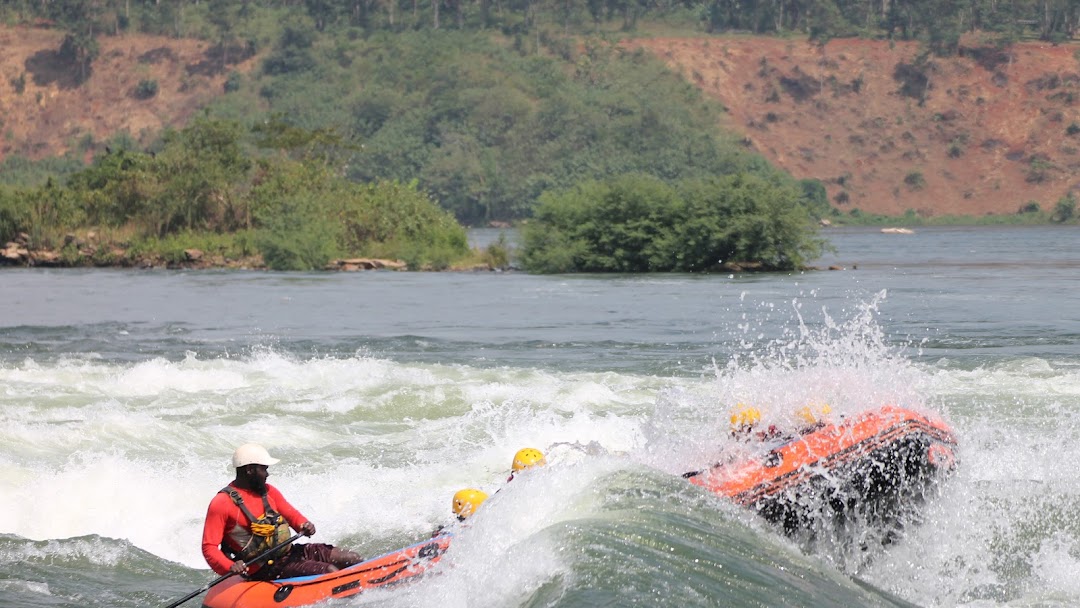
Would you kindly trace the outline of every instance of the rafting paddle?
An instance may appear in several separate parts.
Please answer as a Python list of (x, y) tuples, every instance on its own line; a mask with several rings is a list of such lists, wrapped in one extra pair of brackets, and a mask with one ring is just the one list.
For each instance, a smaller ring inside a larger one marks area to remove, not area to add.
[[(191, 593), (177, 601), (170, 604), (164, 608), (174, 608), (204, 592), (228, 578), (236, 573), (229, 572), (221, 576), (199, 589)], [(304, 533), (298, 533), (279, 544), (264, 551), (245, 563), (245, 567), (258, 563), (265, 559), (281, 548), (295, 541), (301, 537)]]

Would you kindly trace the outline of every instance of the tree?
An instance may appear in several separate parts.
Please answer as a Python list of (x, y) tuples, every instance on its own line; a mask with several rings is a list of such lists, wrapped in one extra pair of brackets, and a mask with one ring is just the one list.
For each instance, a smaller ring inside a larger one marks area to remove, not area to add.
[(277, 47), (264, 62), (263, 70), (266, 74), (275, 75), (305, 72), (314, 68), (316, 64), (311, 49), (314, 44), (316, 36), (314, 27), (306, 19), (292, 20), (286, 24), (283, 30)]
[(62, 2), (53, 2), (48, 4), (50, 16), (66, 33), (59, 50), (59, 57), (78, 69), (78, 83), (84, 82), (89, 76), (92, 62), (101, 53), (96, 37), (99, 28), (97, 20), (101, 14), (101, 0), (66, 0)]
[(609, 180), (584, 182), (564, 192), (544, 194), (532, 220), (524, 229), (522, 260), (525, 269), (536, 272), (706, 272), (725, 262), (754, 263), (768, 270), (788, 270), (801, 267), (809, 259), (821, 254), (823, 242), (815, 236), (816, 228), (793, 185), (772, 182), (762, 177), (741, 173), (719, 178), (681, 180), (670, 184), (653, 177), (630, 174)]
[(1061, 198), (1057, 203), (1050, 220), (1056, 223), (1065, 223), (1070, 221), (1076, 216), (1076, 206), (1077, 202), (1075, 197), (1071, 191)]
[(235, 39), (235, 26), (239, 16), (239, 6), (232, 0), (210, 0), (207, 7), (207, 18), (217, 31), (217, 37), (221, 52), (221, 69), (225, 70), (228, 64), (228, 51)]
[(152, 222), (159, 236), (183, 230), (201, 230), (230, 231), (250, 222), (248, 210), (238, 195), (237, 189), (243, 187), (252, 164), (241, 148), (241, 129), (236, 123), (200, 117), (182, 131), (165, 133), (165, 148), (154, 157), (154, 170), (160, 183), (160, 188), (149, 205)]

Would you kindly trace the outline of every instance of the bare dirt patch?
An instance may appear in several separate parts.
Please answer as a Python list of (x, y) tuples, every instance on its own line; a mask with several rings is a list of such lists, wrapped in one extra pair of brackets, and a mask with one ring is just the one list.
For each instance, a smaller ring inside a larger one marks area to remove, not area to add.
[[(33, 158), (60, 155), (84, 147), (87, 141), (101, 142), (124, 130), (141, 143), (149, 143), (163, 128), (183, 126), (198, 109), (223, 92), (227, 73), (232, 70), (247, 72), (254, 64), (254, 59), (224, 66), (215, 53), (216, 49), (207, 42), (138, 35), (99, 37), (100, 53), (83, 82), (78, 68), (66, 65), (57, 55), (64, 34), (53, 30), (21, 27), (0, 29), (0, 137), (0, 160), (13, 153)], [(152, 96), (139, 95), (143, 81), (156, 83), (157, 89)], [(238, 52), (231, 57), (244, 57)]]
[(803, 40), (739, 37), (643, 39), (631, 43), (650, 50), (728, 108), (725, 126), (744, 135), (749, 146), (799, 178), (822, 179), (835, 207), (896, 215), (912, 210), (923, 216), (951, 214), (1011, 214), (1032, 200), (1048, 211), (1068, 192), (1080, 189), (1080, 70), (1075, 46), (1023, 43), (1006, 50), (973, 47), (959, 57), (917, 63), (917, 45), (863, 40), (833, 40), (824, 48)]

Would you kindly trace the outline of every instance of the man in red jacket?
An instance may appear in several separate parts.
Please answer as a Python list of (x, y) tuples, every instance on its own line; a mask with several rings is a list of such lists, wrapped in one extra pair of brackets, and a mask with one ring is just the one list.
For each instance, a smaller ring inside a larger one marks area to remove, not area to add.
[(323, 574), (361, 562), (362, 558), (354, 552), (319, 543), (296, 544), (286, 545), (261, 563), (247, 567), (245, 562), (292, 537), (289, 527), (309, 537), (315, 534), (315, 526), (285, 499), (278, 489), (266, 483), (269, 467), (280, 461), (271, 457), (265, 448), (256, 444), (245, 444), (236, 449), (232, 458), (237, 477), (213, 498), (207, 511), (202, 540), (202, 552), (207, 562), (216, 573), (249, 574), (252, 579), (265, 580)]

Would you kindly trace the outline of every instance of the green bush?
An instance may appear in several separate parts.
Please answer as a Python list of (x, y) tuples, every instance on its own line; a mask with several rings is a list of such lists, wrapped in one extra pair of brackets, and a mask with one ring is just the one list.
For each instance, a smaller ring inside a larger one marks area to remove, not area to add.
[(672, 269), (665, 251), (674, 237), (670, 219), (682, 211), (674, 189), (658, 179), (637, 175), (629, 175), (607, 182), (596, 181), (588, 182), (561, 194), (544, 195), (533, 219), (525, 228), (523, 260), (526, 270), (549, 273), (580, 271), (589, 272), (622, 272), (663, 271)]
[(483, 262), (492, 268), (497, 269), (505, 269), (510, 266), (511, 256), (511, 247), (504, 232), (499, 234), (498, 240), (490, 244), (483, 250), (482, 257)]
[(628, 175), (606, 181), (590, 181), (562, 193), (544, 195), (533, 219), (523, 230), (522, 265), (528, 270), (539, 273), (708, 271), (725, 262), (754, 263), (767, 270), (790, 270), (821, 254), (824, 243), (816, 237), (816, 226), (794, 186), (776, 184), (746, 173), (717, 178), (690, 180), (669, 184), (650, 176)]
[(276, 47), (263, 63), (263, 73), (271, 75), (308, 72), (315, 67), (316, 62), (311, 50), (316, 38), (316, 32), (309, 19), (299, 18), (286, 24)]
[(33, 160), (17, 154), (6, 156), (0, 164), (0, 184), (29, 187), (43, 186), (50, 178), (55, 182), (62, 182), (70, 175), (84, 168), (83, 161), (74, 154), (70, 153), (63, 157), (52, 157), (39, 160)]
[(1019, 208), (1018, 213), (1021, 214), (1035, 214), (1040, 212), (1041, 210), (1040, 204), (1033, 200), (1026, 203)]
[(235, 260), (252, 256), (259, 253), (256, 242), (258, 235), (254, 230), (242, 230), (235, 233), (223, 234), (203, 232), (183, 232), (162, 237), (139, 237), (132, 240), (128, 249), (128, 258), (136, 259), (158, 255), (169, 262), (179, 263), (186, 260), (185, 249), (198, 249), (208, 256), (219, 255), (226, 259)]
[(0, 245), (13, 240), (19, 232), (27, 231), (30, 225), (29, 214), (29, 207), (25, 203), (25, 197), (8, 188), (0, 186)]
[(263, 230), (258, 245), (267, 264), (275, 269), (311, 269), (323, 267), (333, 256), (361, 256), (404, 259), (411, 269), (427, 268), (442, 269), (469, 253), (465, 229), (413, 184), (382, 180), (369, 184), (355, 184), (334, 175), (326, 165), (278, 160), (261, 163), (260, 173), (266, 177), (252, 191), (255, 220)]
[(920, 171), (911, 171), (904, 177), (904, 182), (911, 190), (919, 190), (925, 187), (926, 185), (925, 179)]
[(802, 190), (802, 199), (807, 208), (815, 219), (820, 219), (832, 214), (833, 209), (828, 200), (827, 191), (824, 185), (820, 180), (807, 178), (799, 180), (798, 184)]
[(1030, 159), (1028, 171), (1025, 177), (1025, 181), (1029, 183), (1043, 183), (1049, 179), (1050, 171), (1054, 169), (1054, 165), (1047, 159), (1039, 156), (1034, 156)]
[(224, 86), (224, 92), (227, 93), (234, 92), (239, 90), (243, 80), (242, 75), (236, 71), (231, 71), (227, 77)]
[(1070, 192), (1064, 196), (1056, 203), (1054, 211), (1051, 217), (1051, 221), (1057, 223), (1063, 223), (1073, 220), (1076, 214), (1076, 206), (1077, 202), (1075, 196)]
[(342, 230), (331, 207), (336, 198), (333, 192), (333, 180), (326, 168), (318, 165), (291, 162), (286, 160), (260, 162), (259, 171), (264, 177), (253, 189), (251, 195), (254, 220), (260, 229), (256, 243), (267, 265), (274, 270), (310, 270), (324, 267), (340, 250), (337, 244)]
[(261, 234), (257, 241), (258, 247), (268, 268), (281, 271), (298, 270), (312, 270), (324, 268), (336, 253), (333, 242), (321, 229), (327, 227), (327, 224), (315, 221), (308, 221), (291, 227), (287, 230), (272, 230)]
[[(184, 261), (184, 249), (195, 248), (230, 259), (261, 253), (271, 269), (321, 269), (335, 256), (374, 255), (407, 259), (413, 268), (446, 268), (469, 255), (465, 229), (414, 184), (383, 180), (359, 185), (346, 180), (331, 159), (340, 143), (330, 130), (308, 131), (286, 125), (265, 123), (254, 143), (270, 145), (283, 152), (254, 161), (238, 123), (199, 117), (182, 131), (168, 132), (155, 154), (120, 149), (98, 156), (92, 165), (71, 175), (65, 187), (52, 180), (37, 188), (0, 187), (0, 236), (28, 231), (36, 246), (59, 248), (67, 231), (101, 229), (130, 241), (130, 258), (160, 257), (170, 262)], [(111, 247), (101, 247), (94, 263), (115, 262)], [(64, 253), (70, 263), (84, 263), (77, 250)]]
[(17, 95), (21, 95), (25, 92), (26, 78), (26, 72), (21, 72), (18, 76), (10, 79), (10, 83), (15, 91)]
[(134, 90), (134, 96), (138, 99), (149, 99), (157, 95), (159, 89), (159, 85), (155, 79), (142, 79), (136, 86)]
[(68, 181), (71, 194), (86, 213), (89, 223), (116, 227), (129, 224), (136, 225), (143, 236), (164, 236), (174, 232), (200, 230), (231, 231), (250, 224), (247, 200), (244, 195), (252, 163), (241, 146), (242, 133), (238, 124), (225, 121), (213, 120), (199, 117), (183, 130), (166, 132), (160, 150), (153, 154), (121, 150), (99, 156), (92, 166), (72, 175)]
[(342, 250), (380, 257), (405, 259), (411, 269), (430, 267), (441, 269), (448, 267), (452, 261), (468, 254), (467, 236), (464, 228), (447, 212), (439, 207), (427, 194), (420, 191), (415, 182), (404, 184), (394, 181), (379, 181), (374, 183), (351, 187), (347, 193), (339, 199), (341, 203), (340, 216), (342, 227)]
[(66, 233), (84, 225), (86, 221), (85, 209), (70, 191), (49, 180), (44, 187), (24, 192), (20, 205), (25, 205), (27, 225), (27, 230), (35, 247), (58, 248), (63, 242)]

